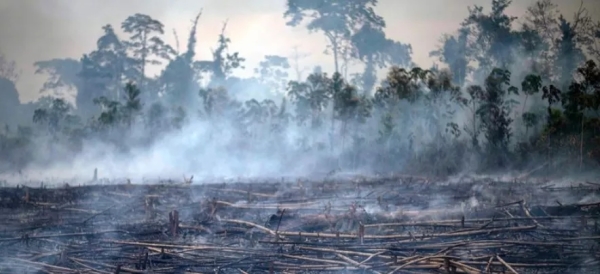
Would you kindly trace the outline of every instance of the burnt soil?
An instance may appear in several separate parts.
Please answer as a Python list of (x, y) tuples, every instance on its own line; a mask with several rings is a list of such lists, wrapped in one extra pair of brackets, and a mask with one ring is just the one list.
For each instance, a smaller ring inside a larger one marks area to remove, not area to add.
[(600, 184), (595, 182), (502, 181), (491, 178), (448, 181), (406, 176), (387, 178), (362, 178), (330, 179), (315, 181), (290, 179), (193, 183), (161, 182), (140, 185), (128, 184), (37, 186), (0, 187), (0, 273), (343, 273), (600, 273), (600, 198)]

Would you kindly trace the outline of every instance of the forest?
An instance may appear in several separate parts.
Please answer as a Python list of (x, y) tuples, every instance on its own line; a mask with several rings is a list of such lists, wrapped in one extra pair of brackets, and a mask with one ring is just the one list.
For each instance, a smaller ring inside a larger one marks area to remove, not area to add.
[[(0, 72), (0, 121), (7, 125), (0, 132), (0, 172), (7, 174), (48, 170), (47, 176), (70, 175), (91, 176), (94, 169), (115, 176), (257, 176), (310, 175), (340, 172), (354, 172), (364, 174), (403, 173), (448, 176), (464, 173), (542, 172), (563, 174), (599, 170), (600, 161), (600, 21), (595, 21), (583, 5), (576, 14), (562, 14), (551, 0), (538, 0), (519, 17), (507, 15), (511, 0), (491, 0), (491, 9), (473, 6), (455, 32), (441, 36), (438, 49), (429, 53), (439, 61), (431, 68), (418, 67), (411, 59), (412, 52), (420, 49), (388, 37), (384, 18), (374, 12), (378, 0), (329, 1), (288, 0), (282, 14), (290, 28), (304, 28), (328, 40), (327, 52), (336, 70), (327, 72), (316, 66), (307, 77), (294, 78), (295, 61), (283, 56), (266, 55), (260, 65), (247, 64), (243, 52), (231, 52), (226, 22), (219, 37), (199, 37), (201, 11), (195, 19), (184, 43), (168, 44), (163, 40), (170, 30), (157, 19), (145, 14), (132, 14), (117, 26), (105, 25), (93, 51), (82, 54), (81, 59), (59, 58), (35, 62), (37, 73), (47, 76), (41, 99), (33, 103), (21, 104), (14, 84), (18, 79), (14, 64), (4, 55)], [(211, 60), (197, 60), (196, 47), (200, 39), (203, 44), (213, 44)], [(77, 90), (74, 104), (56, 94), (63, 89)], [(357, 73), (348, 73), (349, 62), (360, 62), (362, 70)], [(234, 72), (253, 68), (254, 77), (240, 78)], [(149, 77), (149, 66), (163, 66), (160, 75)], [(378, 79), (379, 71), (385, 71), (385, 77)]]

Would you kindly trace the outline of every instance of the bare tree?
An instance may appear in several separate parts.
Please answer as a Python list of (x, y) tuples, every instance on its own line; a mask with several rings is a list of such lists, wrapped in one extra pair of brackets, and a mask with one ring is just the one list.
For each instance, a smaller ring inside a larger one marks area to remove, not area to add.
[(302, 73), (308, 68), (306, 67), (300, 68), (299, 61), (301, 59), (310, 56), (310, 54), (306, 53), (302, 53), (298, 51), (298, 46), (293, 46), (294, 53), (291, 57), (294, 63), (294, 65), (293, 65), (296, 75), (296, 81), (302, 81)]

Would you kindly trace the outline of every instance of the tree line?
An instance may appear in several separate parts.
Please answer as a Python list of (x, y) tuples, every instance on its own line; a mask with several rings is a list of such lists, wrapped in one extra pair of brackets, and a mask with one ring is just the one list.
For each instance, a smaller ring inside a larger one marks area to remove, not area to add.
[[(196, 60), (196, 31), (201, 13), (194, 20), (184, 50), (180, 51), (179, 38), (174, 46), (164, 43), (165, 25), (148, 15), (134, 14), (122, 22), (121, 29), (125, 39), (110, 25), (106, 25), (94, 51), (83, 55), (80, 60), (58, 59), (36, 62), (38, 72), (49, 76), (42, 90), (49, 94), (68, 87), (77, 91), (75, 106), (59, 96), (48, 96), (39, 101), (30, 115), (32, 125), (5, 129), (0, 136), (0, 150), (4, 167), (17, 170), (31, 163), (50, 163), (61, 157), (82, 153), (87, 145), (95, 142), (109, 145), (124, 156), (136, 147), (163, 145), (164, 139), (192, 135), (199, 130), (197, 157), (202, 158), (216, 147), (225, 156), (253, 161), (268, 158), (291, 164), (308, 160), (321, 163), (329, 169), (420, 172), (448, 175), (468, 170), (485, 172), (529, 169), (542, 165), (552, 171), (558, 166), (573, 170), (596, 169), (600, 163), (600, 22), (595, 22), (582, 6), (572, 18), (563, 17), (551, 0), (542, 0), (533, 4), (520, 19), (505, 13), (510, 0), (492, 0), (490, 11), (475, 5), (454, 34), (443, 35), (439, 49), (430, 53), (441, 64), (428, 69), (418, 67), (411, 60), (412, 46), (386, 37), (385, 20), (374, 12), (377, 0), (330, 1), (288, 0), (284, 15), (290, 27), (303, 27), (326, 36), (335, 69), (333, 73), (325, 73), (318, 67), (304, 79), (289, 80), (290, 59), (268, 54), (249, 79), (236, 77), (233, 71), (245, 68), (245, 60), (239, 52), (230, 52), (225, 22), (210, 60)], [(157, 77), (148, 77), (148, 67), (157, 65), (165, 67)], [(348, 75), (348, 68), (354, 62), (361, 63), (364, 71)], [(378, 84), (377, 71), (386, 68), (386, 75)]]

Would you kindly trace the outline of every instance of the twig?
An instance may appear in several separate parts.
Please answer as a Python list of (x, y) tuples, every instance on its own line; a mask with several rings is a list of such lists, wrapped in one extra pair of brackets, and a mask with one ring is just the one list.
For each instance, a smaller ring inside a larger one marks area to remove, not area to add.
[(496, 256), (496, 257), (498, 260), (500, 262), (508, 269), (515, 274), (518, 274), (518, 272), (511, 266), (499, 256)]
[(490, 273), (490, 267), (492, 263), (494, 258), (496, 257), (494, 256), (490, 256), (489, 260), (485, 268), (484, 272), (486, 273)]

